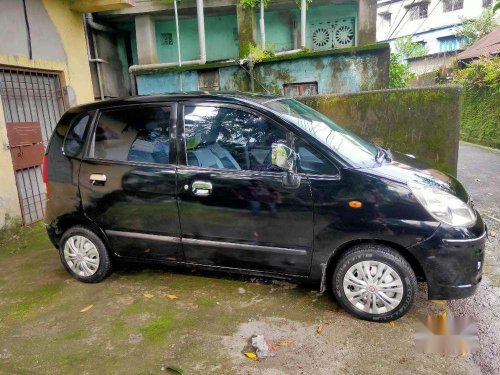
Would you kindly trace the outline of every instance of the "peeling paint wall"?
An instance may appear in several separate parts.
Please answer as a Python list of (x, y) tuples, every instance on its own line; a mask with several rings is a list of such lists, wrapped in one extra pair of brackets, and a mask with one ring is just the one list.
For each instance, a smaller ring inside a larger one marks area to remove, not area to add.
[[(318, 94), (345, 93), (353, 93), (363, 91), (388, 88), (389, 48), (385, 45), (375, 45), (370, 48), (356, 48), (319, 54), (300, 54), (287, 57), (273, 58), (266, 62), (257, 63), (254, 68), (255, 84), (255, 91), (265, 91), (263, 86), (272, 93), (279, 95), (283, 95), (283, 85), (293, 83), (318, 82)], [(137, 76), (137, 86), (139, 94), (168, 93), (180, 91), (194, 91), (198, 90), (196, 69), (208, 68), (198, 66), (167, 69), (161, 72), (153, 72)], [(228, 65), (220, 66), (215, 65), (211, 68), (219, 69), (219, 87), (225, 91), (249, 91), (249, 77), (245, 70), (236, 64)], [(181, 89), (179, 76), (183, 77)]]
[[(60, 73), (62, 84), (65, 89), (68, 105), (74, 105), (89, 102), (94, 100), (83, 25), (82, 14), (70, 10), (70, 1), (54, 0), (27, 0), (26, 4), (32, 45), (32, 56), (30, 60), (27, 39), (27, 31), (22, 2), (18, 0), (1, 0), (0, 21), (0, 65), (6, 65), (19, 68), (49, 70)], [(18, 196), (10, 152), (5, 146), (8, 142), (6, 135), (6, 125), (2, 105), (0, 105), (0, 177), (0, 228), (4, 225), (6, 216), (15, 217), (20, 215)]]
[[(387, 51), (382, 51), (378, 53), (368, 53), (324, 56), (260, 64), (255, 67), (255, 77), (270, 91), (275, 94), (283, 94), (283, 85), (290, 83), (316, 82), (318, 86), (318, 94), (343, 93), (349, 93), (386, 88), (387, 84), (388, 67), (386, 63), (388, 59)], [(256, 91), (263, 91), (257, 87)]]
[(438, 86), (416, 89), (390, 90), (363, 92), (357, 94), (304, 97), (299, 100), (314, 108), (339, 124), (351, 130), (364, 138), (399, 152), (413, 154), (419, 159), (439, 170), (456, 175), (458, 154), (461, 100), (461, 88), (457, 86)]

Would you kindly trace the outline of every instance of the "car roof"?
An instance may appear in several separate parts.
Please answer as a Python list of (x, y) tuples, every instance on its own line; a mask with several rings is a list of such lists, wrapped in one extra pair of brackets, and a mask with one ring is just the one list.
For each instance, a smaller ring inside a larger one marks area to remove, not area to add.
[(222, 91), (200, 91), (196, 92), (186, 92), (166, 94), (146, 95), (132, 96), (124, 98), (103, 100), (73, 107), (68, 111), (73, 112), (93, 111), (94, 110), (130, 104), (143, 104), (175, 100), (184, 100), (197, 99), (216, 100), (228, 102), (252, 104), (262, 105), (268, 101), (280, 99), (282, 97), (268, 94), (231, 91), (226, 92)]

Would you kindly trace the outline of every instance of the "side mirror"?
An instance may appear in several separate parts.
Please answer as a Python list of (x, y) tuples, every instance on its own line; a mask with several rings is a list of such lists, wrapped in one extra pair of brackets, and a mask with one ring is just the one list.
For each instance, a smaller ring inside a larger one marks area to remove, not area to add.
[(272, 144), (272, 164), (293, 173), (296, 158), (296, 154), (294, 150), (284, 144), (284, 143), (278, 142)]

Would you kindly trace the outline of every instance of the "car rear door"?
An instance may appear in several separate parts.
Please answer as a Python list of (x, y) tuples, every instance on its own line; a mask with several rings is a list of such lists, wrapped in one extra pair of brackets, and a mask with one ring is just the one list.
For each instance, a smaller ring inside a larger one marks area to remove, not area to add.
[(184, 260), (180, 242), (180, 235), (176, 191), (176, 144), (175, 140), (177, 111), (177, 103), (157, 103), (151, 104), (131, 105), (116, 107), (98, 111), (85, 156), (82, 161), (79, 178), (81, 197), (85, 214), (106, 232), (114, 253), (124, 257), (142, 258), (176, 262)]
[(184, 141), (181, 145), (180, 160), (178, 172), (179, 206), (183, 248), (187, 262), (199, 264), (305, 276), (309, 274), (313, 240), (313, 204), (309, 183), (304, 177), (298, 186), (287, 186), (282, 182), (286, 172), (271, 165), (271, 146), (273, 142), (291, 140), (291, 133), (276, 122), (249, 108), (220, 103), (185, 102), (181, 104), (180, 116), (183, 121), (179, 126), (184, 127)]

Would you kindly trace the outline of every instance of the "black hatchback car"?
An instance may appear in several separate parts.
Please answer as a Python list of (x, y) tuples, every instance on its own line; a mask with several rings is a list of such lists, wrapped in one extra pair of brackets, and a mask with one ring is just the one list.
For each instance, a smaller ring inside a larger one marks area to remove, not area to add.
[(428, 297), (432, 299), (451, 299), (467, 297), (474, 293), (481, 279), (486, 229), (463, 187), (455, 178), (420, 164), (412, 157), (387, 150), (361, 139), (312, 109), (291, 98), (235, 93), (194, 93), (188, 94), (149, 96), (99, 102), (72, 108), (62, 116), (50, 141), (43, 168), (48, 194), (46, 221), (49, 236), (59, 252), (63, 265), (74, 278), (84, 282), (99, 282), (109, 274), (114, 260), (147, 261), (175, 265), (311, 281), (321, 285), (322, 291), (329, 287), (340, 304), (349, 312), (361, 318), (376, 321), (394, 320), (405, 314), (414, 302), (418, 279), (428, 283)]

